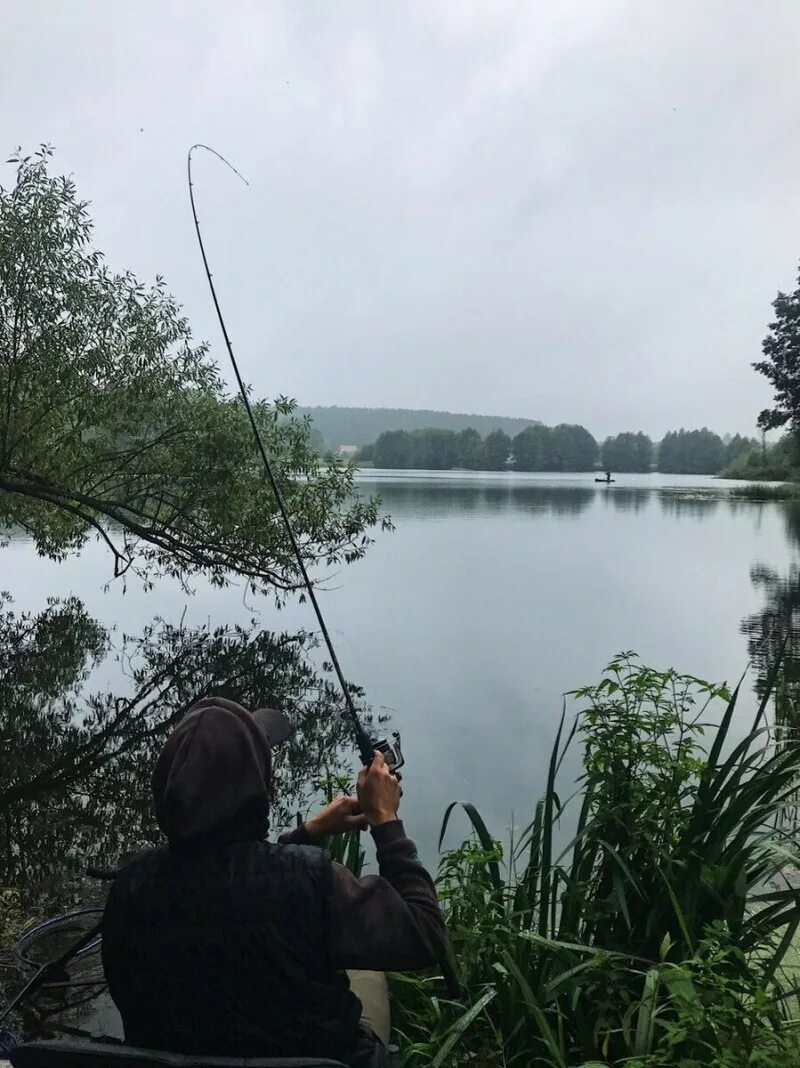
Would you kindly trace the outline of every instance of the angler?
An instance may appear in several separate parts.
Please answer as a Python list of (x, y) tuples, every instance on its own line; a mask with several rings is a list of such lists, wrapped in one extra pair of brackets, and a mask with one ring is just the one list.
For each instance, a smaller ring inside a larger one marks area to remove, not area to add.
[[(446, 933), (433, 884), (399, 818), (400, 784), (380, 750), (358, 777), (357, 797), (340, 797), (274, 844), (266, 839), (272, 790), (272, 751), (292, 733), (287, 719), (275, 709), (250, 711), (230, 700), (210, 697), (197, 702), (166, 740), (152, 775), (153, 807), (167, 844), (138, 854), (115, 874), (102, 920), (102, 959), (109, 990), (122, 1018), (126, 1045), (115, 1048), (91, 1042), (30, 1043), (11, 1052), (14, 1068), (68, 1068), (130, 1062), (158, 1063), (165, 1054), (187, 1054), (191, 1060), (225, 1057), (250, 1058), (279, 1067), (305, 1056), (304, 1065), (347, 1065), (356, 1068), (383, 1068), (390, 1064), (387, 970), (417, 970), (435, 965), (446, 952)], [(357, 878), (319, 847), (323, 837), (369, 827), (376, 845), (379, 874)]]
[[(153, 804), (168, 846), (148, 851), (120, 871), (111, 887), (103, 922), (103, 964), (110, 992), (122, 1015), (126, 1041), (136, 1046), (193, 1054), (246, 1057), (326, 1056), (352, 1066), (375, 1068), (388, 1064), (389, 1008), (385, 971), (432, 967), (444, 952), (446, 935), (434, 887), (398, 817), (400, 787), (380, 752), (358, 778), (358, 798), (340, 797), (274, 845), (265, 840), (271, 792), (272, 749), (289, 735), (288, 721), (276, 710), (249, 712), (234, 702), (212, 698), (197, 703), (167, 740), (153, 774)], [(369, 826), (376, 846), (380, 874), (358, 879), (317, 846), (324, 836)]]

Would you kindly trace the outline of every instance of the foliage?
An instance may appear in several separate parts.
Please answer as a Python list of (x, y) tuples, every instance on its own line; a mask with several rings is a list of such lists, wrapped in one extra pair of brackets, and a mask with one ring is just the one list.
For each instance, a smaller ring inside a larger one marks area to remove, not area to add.
[[(652, 468), (656, 448), (644, 432), (625, 432), (605, 439), (601, 450), (588, 430), (580, 425), (566, 424), (550, 427), (539, 423), (525, 426), (510, 442), (499, 427), (483, 441), (475, 428), (469, 427), (458, 433), (435, 427), (407, 431), (401, 429), (383, 432), (373, 444), (359, 450), (359, 460), (373, 460), (376, 467), (390, 469), (447, 470), (457, 468), (472, 470), (506, 470), (511, 455), (514, 470), (523, 471), (593, 471), (600, 460), (603, 470), (649, 472)], [(716, 434), (704, 428), (700, 430), (669, 432), (660, 444), (658, 451), (658, 470), (670, 473), (716, 474), (727, 464), (756, 464), (756, 456), (764, 453), (755, 441), (736, 435), (725, 442)], [(790, 445), (785, 444), (769, 449), (770, 464), (789, 464)], [(772, 477), (768, 475), (734, 473), (730, 467), (724, 474), (728, 477)]]
[[(251, 707), (266, 704), (283, 709), (295, 725), (295, 736), (276, 753), (273, 823), (284, 827), (305, 796), (305, 783), (339, 773), (349, 736), (340, 693), (326, 673), (320, 673), (307, 656), (316, 643), (306, 635), (275, 635), (254, 627), (189, 627), (156, 621), (138, 637), (123, 637), (116, 643), (75, 598), (51, 603), (39, 615), (16, 614), (7, 602), (0, 617), (0, 750), (3, 754), (3, 774), (0, 783), (0, 883), (24, 887), (27, 901), (58, 900), (85, 867), (86, 857), (97, 853), (113, 859), (159, 837), (152, 818), (149, 776), (164, 735), (198, 697), (213, 693), (231, 697)], [(116, 655), (130, 683), (124, 692), (87, 691), (94, 671)]]
[(405, 429), (395, 431), (387, 431), (379, 436), (372, 449), (372, 460), (377, 468), (404, 469), (410, 466), (412, 454), (412, 441), (411, 436)]
[(482, 468), (489, 471), (504, 470), (506, 469), (511, 449), (511, 441), (508, 435), (500, 429), (495, 429), (485, 439), (483, 445), (483, 457)]
[(720, 436), (705, 428), (691, 431), (682, 430), (667, 433), (659, 445), (658, 454), (658, 471), (666, 473), (715, 474), (721, 470), (725, 459), (725, 447)]
[(322, 436), (316, 428), (311, 425), (309, 429), (309, 446), (319, 455), (326, 455), (328, 451), (326, 444)]
[(542, 426), (528, 426), (513, 438), (512, 447), (515, 469), (522, 471), (539, 471), (546, 470), (548, 465), (551, 461), (550, 436), (549, 428)]
[(771, 445), (752, 443), (742, 449), (734, 458), (729, 461), (722, 473), (723, 478), (772, 481), (784, 481), (793, 477), (797, 466), (797, 445), (794, 433), (785, 437)]
[[(0, 524), (20, 526), (32, 537), (40, 554), (61, 560), (95, 534), (111, 551), (117, 575), (130, 571), (149, 582), (159, 573), (186, 579), (199, 573), (222, 585), (232, 572), (245, 576), (254, 587), (285, 591), (298, 585), (298, 569), (257, 456), (243, 404), (226, 396), (221, 376), (205, 345), (193, 343), (188, 323), (160, 277), (148, 288), (129, 273), (112, 273), (92, 244), (92, 223), (71, 179), (49, 174), (51, 150), (44, 145), (33, 157), (13, 156), (17, 177), (8, 188), (0, 186), (0, 492)], [(362, 556), (369, 541), (366, 531), (377, 522), (377, 503), (354, 496), (352, 469), (335, 461), (324, 464), (314, 446), (308, 420), (293, 417), (293, 403), (282, 399), (254, 404), (256, 416), (275, 464), (302, 549), (309, 563), (350, 561)]]
[(479, 433), (474, 427), (468, 427), (457, 434), (457, 443), (458, 465), (468, 470), (478, 470), (482, 467), (483, 453), (483, 444)]
[(374, 445), (361, 450), (359, 456), (373, 459), (376, 467), (399, 469), (445, 470), (460, 468), (471, 470), (507, 470), (511, 453), (517, 470), (571, 471), (592, 470), (597, 458), (597, 443), (590, 433), (581, 426), (564, 424), (551, 428), (536, 424), (527, 426), (512, 440), (498, 427), (483, 440), (474, 428), (467, 428), (457, 434), (440, 428), (426, 428), (409, 433), (403, 430), (388, 431), (380, 435)]
[(461, 463), (458, 448), (458, 437), (452, 431), (434, 428), (415, 432), (411, 438), (412, 449), (409, 466), (415, 469), (428, 470), (449, 470)]
[(572, 424), (560, 424), (551, 430), (551, 446), (552, 460), (549, 469), (559, 471), (584, 471), (594, 469), (598, 456), (598, 448), (596, 440), (583, 426)]
[[(366, 856), (363, 846), (363, 833), (355, 829), (346, 832), (328, 836), (321, 843), (322, 847), (328, 851), (332, 859), (345, 867), (357, 877), (362, 877)], [(352, 776), (327, 774), (324, 778), (313, 782), (316, 791), (315, 806), (320, 796), (322, 804), (330, 804), (335, 798), (351, 794), (353, 786)], [(302, 822), (302, 818), (298, 812), (297, 826)]]
[(5, 947), (14, 944), (30, 921), (30, 917), (26, 913), (23, 907), (19, 888), (0, 886), (0, 947)]
[[(505, 873), (503, 851), (472, 806), (464, 805), (475, 833), (472, 839), (444, 854), (439, 873), (440, 893), (468, 992), (467, 1007), (439, 999), (435, 980), (395, 976), (396, 1021), (407, 1063), (416, 1065), (635, 1066), (646, 1068), (800, 1065), (800, 1049), (782, 1015), (777, 969), (800, 920), (800, 907), (794, 890), (775, 887), (774, 878), (800, 861), (795, 837), (776, 823), (800, 778), (800, 753), (795, 746), (775, 750), (763, 728), (763, 702), (750, 732), (737, 744), (730, 736), (737, 695), (692, 677), (648, 669), (627, 653), (613, 660), (601, 682), (571, 695), (580, 704), (574, 725), (562, 745), (563, 716), (551, 757), (546, 791), (530, 826), (511, 848)], [(564, 802), (555, 785), (566, 752), (576, 739), (582, 744), (583, 768), (576, 796)]]
[(457, 434), (449, 430), (438, 428), (426, 428), (409, 433), (403, 430), (389, 431), (381, 434), (372, 447), (361, 451), (360, 456), (365, 454), (372, 458), (376, 467), (392, 469), (449, 470), (457, 467), (471, 469), (504, 469), (510, 448), (510, 440), (500, 429), (494, 432), (483, 442), (475, 429), (468, 428)]
[(724, 461), (727, 466), (734, 463), (744, 454), (748, 454), (751, 450), (759, 448), (759, 443), (756, 439), (748, 438), (737, 433), (728, 439), (723, 439), (725, 448), (724, 455)]
[(613, 437), (606, 438), (601, 449), (601, 465), (603, 469), (615, 472), (642, 472), (647, 473), (651, 472), (654, 451), (651, 439), (643, 433), (624, 432)]
[[(19, 983), (16, 961), (8, 948), (14, 945), (30, 922), (31, 918), (23, 907), (22, 897), (18, 888), (0, 885), (0, 1010), (2, 1010), (18, 988)], [(12, 1013), (11, 1017), (4, 1021), (4, 1028), (15, 1028), (19, 1025), (20, 1019), (18, 1013)]]
[(758, 424), (765, 431), (789, 424), (793, 430), (800, 429), (800, 273), (797, 288), (790, 294), (779, 292), (773, 304), (775, 319), (769, 325), (769, 331), (762, 345), (763, 360), (754, 363), (752, 367), (767, 378), (775, 392), (773, 407), (763, 410), (759, 415)]
[(308, 416), (324, 438), (330, 448), (337, 450), (341, 444), (354, 444), (360, 446), (373, 442), (386, 431), (403, 430), (410, 433), (431, 428), (443, 429), (458, 434), (471, 427), (482, 437), (498, 428), (512, 436), (528, 425), (535, 424), (536, 420), (522, 418), (460, 413), (423, 409), (322, 406), (298, 408), (298, 415)]

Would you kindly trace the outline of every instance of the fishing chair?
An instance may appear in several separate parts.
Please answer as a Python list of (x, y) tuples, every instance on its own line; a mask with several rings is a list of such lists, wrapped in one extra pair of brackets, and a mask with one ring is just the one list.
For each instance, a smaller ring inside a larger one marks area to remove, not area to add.
[[(210, 1057), (178, 1054), (129, 1046), (119, 1043), (68, 1039), (32, 1041), (21, 1045), (9, 1053), (11, 1068), (346, 1068), (341, 1062), (323, 1058), (256, 1058)], [(390, 1052), (391, 1063), (396, 1060), (394, 1053)]]

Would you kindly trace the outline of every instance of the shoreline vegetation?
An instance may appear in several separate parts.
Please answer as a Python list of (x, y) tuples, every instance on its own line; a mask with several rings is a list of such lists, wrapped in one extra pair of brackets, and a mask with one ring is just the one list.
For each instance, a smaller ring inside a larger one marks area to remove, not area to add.
[[(708, 429), (671, 431), (658, 443), (642, 432), (625, 432), (598, 442), (584, 426), (564, 423), (554, 427), (531, 423), (512, 438), (498, 427), (483, 437), (473, 426), (457, 431), (436, 425), (410, 431), (403, 429), (385, 430), (371, 444), (338, 446), (339, 452), (362, 467), (389, 470), (569, 472), (586, 472), (694, 474), (749, 481), (786, 481), (794, 474), (794, 450), (791, 436), (771, 445), (738, 435), (723, 438)], [(328, 448), (315, 427), (314, 433), (318, 449)]]
[[(452, 803), (445, 812), (439, 849), (458, 810), (468, 817), (470, 836), (441, 854), (437, 883), (466, 997), (462, 1003), (445, 1000), (436, 978), (393, 975), (394, 1022), (404, 1064), (430, 1068), (475, 1064), (610, 1068), (762, 1068), (800, 1065), (797, 1012), (799, 967), (794, 943), (800, 920), (800, 907), (794, 883), (800, 863), (796, 809), (800, 772), (793, 701), (784, 701), (780, 655), (771, 666), (754, 720), (741, 741), (734, 726), (738, 693), (671, 670), (657, 672), (626, 652), (613, 660), (598, 684), (569, 693), (551, 754), (546, 787), (529, 825), (504, 848), (470, 803)], [(582, 769), (575, 784), (561, 783), (565, 754), (579, 746)]]

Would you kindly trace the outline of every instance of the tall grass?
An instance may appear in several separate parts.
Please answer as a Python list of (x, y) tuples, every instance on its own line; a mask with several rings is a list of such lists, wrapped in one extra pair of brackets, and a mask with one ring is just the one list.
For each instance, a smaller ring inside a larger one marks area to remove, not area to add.
[(756, 501), (773, 501), (796, 500), (800, 499), (800, 483), (779, 483), (775, 484), (754, 483), (747, 485), (729, 490), (729, 498)]
[[(393, 981), (395, 1020), (406, 1065), (585, 1066), (800, 1065), (800, 1054), (786, 1006), (792, 994), (780, 969), (800, 922), (800, 898), (780, 877), (800, 866), (800, 853), (793, 827), (779, 818), (800, 783), (800, 746), (774, 746), (764, 718), (773, 676), (748, 734), (739, 742), (731, 735), (738, 695), (693, 677), (648, 669), (627, 653), (613, 660), (600, 683), (570, 695), (579, 707), (569, 730), (563, 714), (550, 759), (546, 788), (529, 826), (506, 856), (472, 805), (461, 805), (473, 833), (461, 846), (444, 854), (437, 880), (468, 997), (463, 1005), (444, 1000), (436, 979), (396, 976)], [(567, 750), (581, 745), (583, 770), (572, 798), (562, 800), (557, 781)], [(459, 806), (449, 806), (442, 827), (443, 839)]]
[[(330, 855), (333, 860), (345, 866), (358, 877), (362, 875), (366, 856), (359, 831), (352, 831), (345, 834), (331, 835), (325, 837), (320, 844)], [(351, 784), (349, 776), (328, 775), (314, 785), (325, 804), (330, 804), (336, 797), (350, 792)], [(298, 827), (303, 821), (302, 817), (298, 812), (296, 819)]]

